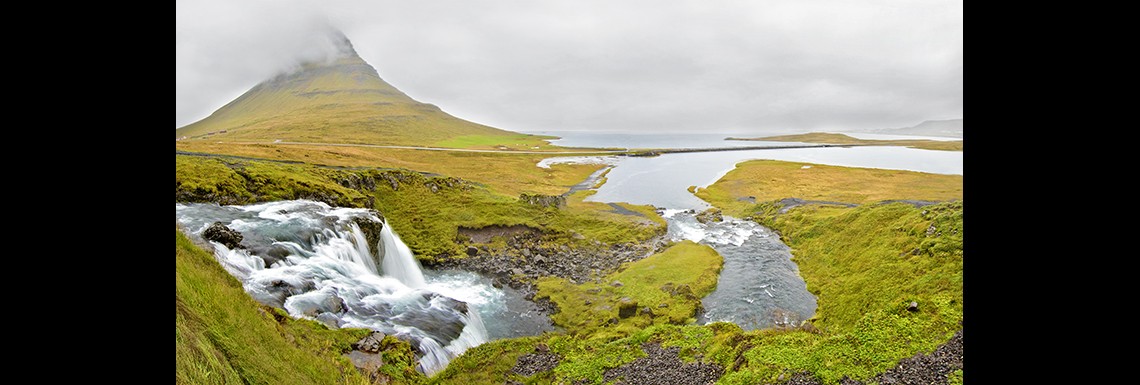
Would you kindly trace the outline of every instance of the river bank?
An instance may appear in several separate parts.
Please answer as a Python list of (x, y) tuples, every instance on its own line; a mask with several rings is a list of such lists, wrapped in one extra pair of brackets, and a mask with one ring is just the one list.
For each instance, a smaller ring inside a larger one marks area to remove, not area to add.
[[(678, 329), (662, 328), (667, 325), (641, 326), (630, 328), (632, 320), (648, 321), (655, 318), (647, 314), (634, 315), (630, 318), (619, 318), (619, 324), (612, 326), (598, 325), (585, 329), (572, 328), (566, 332), (580, 334), (576, 337), (556, 333), (522, 340), (513, 338), (482, 345), (457, 358), (456, 370), (466, 367), (478, 367), (483, 378), (499, 378), (491, 382), (523, 381), (509, 370), (520, 362), (519, 357), (532, 351), (534, 345), (524, 347), (523, 341), (537, 341), (551, 346), (548, 354), (559, 356), (558, 365), (550, 367), (552, 355), (539, 360), (547, 370), (525, 371), (533, 376), (565, 379), (590, 378), (595, 373), (602, 379), (608, 370), (631, 365), (655, 369), (653, 362), (660, 361), (664, 366), (679, 356), (684, 363), (698, 355), (703, 363), (724, 367), (722, 383), (776, 383), (811, 377), (820, 383), (835, 383), (834, 371), (821, 370), (821, 364), (838, 352), (819, 350), (821, 346), (841, 346), (843, 350), (850, 349), (868, 360), (870, 366), (844, 364), (844, 373), (864, 381), (899, 366), (899, 358), (937, 347), (936, 342), (946, 342), (940, 335), (925, 328), (942, 329), (951, 321), (960, 319), (960, 299), (954, 299), (952, 278), (949, 295), (919, 292), (915, 298), (919, 304), (915, 312), (892, 305), (893, 294), (868, 298), (865, 293), (854, 296), (843, 294), (846, 286), (824, 287), (820, 297), (820, 306), (829, 309), (827, 318), (812, 320), (819, 330), (795, 329), (757, 333), (728, 328), (722, 324), (682, 326)], [(505, 229), (518, 224), (506, 221), (499, 214), (476, 217), (498, 218), (469, 228), (501, 233), (491, 234), (466, 233), (468, 240), (448, 234), (437, 240), (454, 244), (457, 258), (443, 259), (431, 258), (424, 260), (425, 266), (433, 270), (457, 269), (484, 273), (500, 286), (520, 285), (525, 289), (528, 282), (554, 278), (567, 280), (565, 285), (605, 285), (611, 289), (594, 286), (584, 286), (583, 292), (595, 288), (617, 292), (617, 287), (590, 279), (607, 271), (616, 272), (624, 262), (639, 262), (669, 243), (653, 236), (642, 246), (625, 242), (600, 242), (592, 247), (594, 235), (580, 235), (582, 240), (567, 231), (552, 238), (549, 229), (536, 224), (515, 227), (513, 232)], [(904, 228), (901, 238), (882, 238), (888, 243), (878, 246), (883, 250), (919, 250), (919, 256), (931, 251), (931, 258), (906, 258), (895, 263), (946, 263), (962, 256), (940, 254), (960, 246), (960, 242), (940, 243), (939, 236), (950, 236), (956, 229), (960, 235), (960, 226), (927, 214), (927, 210), (947, 210), (943, 208), (886, 205), (874, 206), (821, 208), (808, 204), (781, 213), (773, 212), (777, 219), (756, 217), (788, 238), (792, 246), (805, 252), (795, 254), (799, 266), (827, 266), (835, 263), (819, 262), (815, 245), (830, 245), (843, 250), (863, 238), (854, 234), (878, 234), (881, 227)], [(382, 183), (375, 183), (375, 189), (367, 189), (367, 183), (333, 180), (328, 190), (342, 193), (356, 203), (368, 202), (367, 196), (374, 196), (378, 207), (386, 199), (397, 199), (388, 202), (426, 201), (421, 206), (390, 206), (380, 211), (394, 219), (410, 220), (408, 213), (431, 213), (435, 210), (451, 210), (457, 204), (473, 204), (465, 196), (478, 189), (475, 185), (456, 185), (452, 187), (439, 183), (447, 179), (410, 174), (389, 189)], [(565, 207), (532, 207), (525, 203), (497, 200), (475, 201), (479, 205), (498, 205), (515, 210), (522, 208), (540, 215), (563, 215), (584, 207), (579, 195), (570, 194), (580, 199), (571, 199)], [(627, 342), (619, 342), (622, 360), (599, 362), (600, 352), (587, 355), (576, 349), (609, 349), (588, 340), (589, 335), (579, 335), (585, 330), (594, 333), (601, 332)], [(896, 333), (918, 337), (913, 341), (885, 341), (886, 352), (879, 347), (869, 350), (839, 343), (852, 336), (877, 341)], [(846, 222), (859, 224), (850, 234), (829, 238), (814, 238), (810, 236), (842, 233), (843, 227), (815, 227), (817, 223), (825, 223), (838, 214)], [(782, 349), (798, 352), (795, 364), (782, 365), (785, 371), (774, 371), (763, 362), (786, 362), (773, 355)], [(437, 379), (412, 380), (406, 383), (487, 383), (459, 380), (459, 375), (445, 370)], [(503, 346), (511, 346), (504, 361), (508, 366), (503, 369), (482, 360), (496, 357), (487, 353)], [(724, 199), (747, 204), (738, 209), (763, 208), (766, 201), (757, 195), (749, 202), (733, 195), (734, 189)], [(448, 225), (424, 215), (421, 222), (412, 222), (410, 234), (415, 234), (415, 229), (429, 228), (426, 223)], [(873, 311), (848, 309), (847, 303), (877, 303)], [(563, 229), (575, 229), (584, 217), (567, 217)], [(887, 253), (867, 253), (875, 258), (861, 260), (862, 264), (877, 264), (876, 258), (887, 258)], [(903, 321), (924, 326), (922, 331), (899, 329)], [(658, 341), (661, 350), (643, 350), (646, 339)], [(809, 287), (815, 282), (832, 282), (834, 277), (809, 278)], [(579, 368), (583, 365), (595, 368), (588, 372), (567, 372), (568, 368)], [(665, 354), (671, 346), (687, 346), (672, 356)], [(872, 329), (860, 329), (859, 319), (876, 326)], [(450, 266), (444, 260), (471, 260)], [(580, 176), (599, 175), (596, 167)], [(336, 173), (314, 173), (315, 180), (324, 175), (344, 175)], [(676, 345), (682, 341), (697, 341), (698, 345)], [(796, 375), (795, 368), (801, 368), (811, 375)], [(898, 220), (906, 220), (902, 225), (882, 225)], [(814, 195), (803, 194), (805, 201), (817, 200)], [(861, 293), (860, 287), (847, 287), (851, 293)], [(435, 180), (436, 190), (422, 184)], [(614, 209), (608, 204), (596, 203), (607, 211)], [(944, 279), (934, 276), (928, 282), (939, 283)], [(892, 289), (900, 283), (891, 282), (883, 287)], [(850, 190), (844, 187), (827, 186), (825, 189)], [(851, 272), (839, 272), (843, 276), (859, 277)], [(887, 281), (874, 278), (851, 278), (860, 280)], [(243, 174), (256, 178), (248, 167)], [(812, 341), (806, 345), (791, 340)], [(638, 216), (612, 214), (633, 219)], [(806, 170), (796, 165), (794, 170), (800, 172)], [(435, 237), (429, 233), (414, 236)], [(652, 354), (655, 358), (637, 359)], [(578, 313), (562, 314), (572, 318)], [(961, 379), (960, 373), (950, 377)], [(626, 287), (632, 282), (622, 280)], [(932, 225), (936, 230), (926, 232)], [(914, 182), (917, 187), (926, 184)], [(622, 332), (613, 334), (620, 327)], [(723, 191), (713, 188), (708, 191)]]

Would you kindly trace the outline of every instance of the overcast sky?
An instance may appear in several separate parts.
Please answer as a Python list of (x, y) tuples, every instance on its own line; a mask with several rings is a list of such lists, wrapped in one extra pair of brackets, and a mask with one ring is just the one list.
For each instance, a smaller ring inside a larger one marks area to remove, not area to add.
[(733, 133), (890, 128), (912, 126), (925, 120), (963, 118), (963, 5), (961, 0), (895, 0), (873, 1), (829, 0), (670, 0), (482, 0), (333, 0), (311, 1), (253, 0), (176, 0), (176, 128), (197, 121), (279, 71), (288, 69), (300, 58), (321, 55), (316, 32), (329, 23), (344, 32), (363, 59), (376, 68), (382, 78), (418, 101), (431, 103), (460, 118), (513, 131), (593, 130), (653, 132), (674, 131)]

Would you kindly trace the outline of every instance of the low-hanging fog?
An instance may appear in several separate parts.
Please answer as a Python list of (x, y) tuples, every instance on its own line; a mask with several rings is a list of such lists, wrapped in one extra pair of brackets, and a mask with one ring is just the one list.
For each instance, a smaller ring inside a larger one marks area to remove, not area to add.
[(176, 7), (176, 128), (199, 120), (271, 75), (328, 52), (321, 34), (330, 24), (348, 37), (361, 57), (377, 69), (381, 77), (418, 101), (435, 104), (457, 117), (513, 131), (591, 130), (649, 132), (711, 132), (726, 133), (860, 130), (912, 126), (926, 120), (963, 118), (963, 1), (815, 1), (607, 1), (603, 0), (491, 1), (442, 0), (413, 2), (385, 0), (274, 1), (261, 0), (178, 0)]

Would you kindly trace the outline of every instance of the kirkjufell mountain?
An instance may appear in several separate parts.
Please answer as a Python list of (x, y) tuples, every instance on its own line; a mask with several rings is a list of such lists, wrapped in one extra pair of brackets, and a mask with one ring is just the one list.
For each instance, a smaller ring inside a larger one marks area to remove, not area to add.
[(177, 129), (175, 138), (183, 140), (240, 141), (276, 141), (397, 145), (444, 145), (448, 142), (473, 137), (518, 137), (527, 135), (478, 124), (449, 115), (434, 105), (416, 101), (381, 78), (373, 67), (359, 56), (346, 36), (338, 31), (332, 31), (330, 37), (332, 54), (324, 60), (310, 61), (287, 73), (282, 73), (262, 82), (202, 120)]

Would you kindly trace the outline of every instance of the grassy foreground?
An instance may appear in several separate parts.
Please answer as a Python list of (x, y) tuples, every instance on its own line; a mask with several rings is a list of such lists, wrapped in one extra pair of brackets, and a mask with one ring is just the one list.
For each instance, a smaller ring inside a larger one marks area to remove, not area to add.
[[(801, 207), (781, 216), (760, 219), (785, 235), (810, 291), (818, 297), (817, 316), (801, 328), (745, 331), (730, 323), (695, 325), (685, 322), (661, 322), (667, 318), (640, 315), (611, 324), (604, 321), (614, 317), (617, 295), (648, 305), (668, 289), (651, 287), (661, 282), (642, 260), (629, 266), (622, 288), (592, 284), (575, 286), (553, 279), (542, 282), (542, 291), (563, 308), (553, 318), (567, 328), (567, 333), (489, 342), (468, 351), (432, 380), (441, 384), (498, 384), (510, 380), (526, 384), (602, 383), (605, 372), (645, 356), (639, 346), (646, 341), (681, 347), (681, 358), (686, 362), (716, 363), (727, 370), (716, 384), (745, 384), (778, 383), (796, 373), (804, 372), (826, 384), (838, 384), (844, 377), (865, 382), (916, 353), (929, 353), (962, 328), (962, 282), (961, 203), (955, 202), (917, 208), (902, 203), (852, 208)], [(540, 343), (562, 358), (554, 369), (527, 377), (511, 371), (518, 357), (533, 352)], [(961, 372), (949, 375), (949, 383), (961, 383)], [(916, 312), (906, 309), (912, 301), (918, 304)], [(701, 264), (683, 262), (699, 272)], [(678, 247), (655, 257), (682, 251)]]
[[(539, 281), (540, 296), (547, 296), (563, 310), (552, 317), (565, 332), (490, 342), (472, 349), (430, 380), (408, 371), (411, 365), (395, 356), (386, 370), (394, 384), (501, 384), (509, 380), (530, 384), (602, 383), (605, 372), (645, 356), (640, 344), (651, 341), (680, 348), (685, 362), (717, 363), (727, 370), (717, 384), (776, 383), (794, 373), (805, 372), (829, 385), (846, 378), (865, 381), (917, 352), (929, 352), (962, 327), (962, 224), (961, 177), (813, 165), (789, 162), (749, 161), (697, 194), (733, 216), (748, 216), (778, 231), (790, 248), (810, 291), (818, 297), (819, 310), (809, 324), (794, 329), (746, 331), (730, 324), (693, 325), (692, 310), (714, 288), (721, 258), (705, 246), (683, 242), (592, 283), (577, 285), (553, 277)], [(617, 242), (649, 236), (662, 224), (647, 207), (622, 206), (643, 211), (641, 216), (610, 216), (607, 205), (583, 201), (588, 191), (571, 195), (562, 209), (527, 205), (505, 191), (534, 191), (464, 165), (435, 166), (487, 178), (478, 181), (393, 168), (360, 167), (359, 160), (343, 160), (343, 168), (237, 159), (177, 156), (178, 198), (235, 199), (235, 203), (308, 197), (359, 207), (371, 204), (390, 218), (392, 224), (418, 255), (452, 251), (455, 226), (523, 224), (565, 235), (576, 233)], [(197, 249), (178, 234), (178, 383), (366, 383), (339, 354), (363, 335), (361, 331), (329, 331), (317, 323), (280, 317), (281, 313), (257, 305), (208, 253)], [(555, 368), (528, 377), (511, 371), (518, 358), (541, 347), (561, 357)], [(778, 215), (775, 201), (787, 197), (861, 203), (853, 208), (809, 204)], [(549, 181), (570, 175), (586, 176), (596, 168), (557, 168), (538, 172), (561, 176), (545, 181), (551, 192), (573, 183)], [(875, 204), (883, 198), (952, 201), (920, 208), (901, 203)], [(508, 159), (483, 168), (534, 166)], [(621, 316), (622, 305), (636, 302), (636, 313)], [(365, 177), (373, 178), (375, 189), (366, 188)], [(915, 312), (907, 308), (912, 301), (918, 304)], [(959, 372), (950, 383), (961, 383)]]
[(947, 151), (963, 151), (963, 141), (945, 141), (921, 139), (884, 140), (868, 139), (859, 139), (847, 135), (834, 133), (816, 133), (785, 135), (754, 138), (726, 138), (730, 140), (755, 141), (781, 141), (849, 145), (868, 145), (901, 146), (921, 149)]
[[(609, 322), (621, 295), (639, 303), (651, 303), (669, 289), (662, 285), (656, 291), (649, 289), (660, 281), (647, 265), (632, 264), (623, 272), (622, 287), (606, 286), (612, 279), (576, 286), (555, 278), (542, 281), (540, 288), (564, 311), (552, 317), (567, 333), (493, 342), (474, 348), (433, 380), (439, 383), (499, 383), (510, 380), (526, 384), (602, 383), (604, 372), (645, 356), (638, 346), (652, 340), (666, 346), (680, 346), (683, 361), (715, 363), (727, 368), (717, 384), (779, 383), (796, 373), (804, 373), (826, 384), (836, 384), (847, 378), (865, 382), (915, 353), (929, 353), (963, 327), (963, 270), (961, 176), (817, 166), (824, 176), (804, 178), (802, 164), (789, 162), (747, 161), (699, 195), (734, 215), (749, 216), (781, 233), (783, 241), (789, 245), (809, 289), (818, 299), (817, 315), (798, 328), (745, 331), (727, 322), (700, 326), (676, 319), (671, 322), (647, 322), (644, 317)], [(518, 358), (540, 345), (563, 357), (555, 369), (526, 377), (510, 370)], [(808, 204), (777, 215), (776, 200), (800, 195), (823, 199), (846, 199), (863, 205), (851, 208)], [(874, 204), (884, 199), (941, 200), (946, 202), (918, 208), (904, 203)], [(701, 264), (685, 262), (691, 270), (684, 275), (691, 279), (700, 276)], [(742, 190), (756, 197), (757, 204), (737, 200)], [(962, 371), (949, 374), (947, 383), (962, 384)], [(797, 186), (794, 195), (771, 187), (785, 184)], [(861, 191), (859, 197), (839, 197), (835, 191)], [(681, 243), (660, 256), (681, 251)], [(783, 178), (782, 183), (769, 184), (770, 178)], [(858, 189), (840, 182), (859, 183)], [(734, 210), (720, 206), (729, 201)], [(633, 286), (641, 290), (621, 290)]]
[[(176, 230), (176, 384), (370, 384), (369, 379), (360, 373), (343, 354), (351, 349), (351, 344), (372, 332), (364, 329), (330, 330), (318, 322), (291, 318), (284, 311), (257, 304), (244, 290), (239, 282), (219, 265), (212, 254), (193, 244), (180, 230)], [(387, 363), (381, 370), (398, 379), (413, 378), (418, 375), (409, 359), (410, 346), (403, 342), (402, 355), (393, 350), (384, 357)]]

